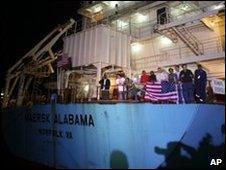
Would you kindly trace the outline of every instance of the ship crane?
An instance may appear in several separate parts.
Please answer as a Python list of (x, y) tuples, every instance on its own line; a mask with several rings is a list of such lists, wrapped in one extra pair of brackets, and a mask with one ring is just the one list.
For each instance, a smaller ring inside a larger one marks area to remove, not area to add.
[(17, 98), (16, 103), (18, 106), (22, 104), (24, 97), (26, 89), (27, 90), (31, 83), (33, 78), (38, 78), (38, 79), (42, 78), (47, 77), (52, 73), (54, 73), (54, 71), (52, 65), (53, 61), (54, 61), (58, 58), (59, 54), (58, 53), (54, 53), (52, 49), (53, 46), (64, 33), (67, 32), (75, 23), (75, 29), (77, 25), (75, 21), (72, 18), (66, 23), (58, 26), (44, 38), (34, 47), (27, 53), (15, 64), (10, 68), (8, 69), (6, 77), (6, 83), (4, 91), (3, 103), (3, 107), (7, 107), (8, 103), (10, 100), (12, 96), (12, 94), (17, 84), (18, 86), (18, 94)]

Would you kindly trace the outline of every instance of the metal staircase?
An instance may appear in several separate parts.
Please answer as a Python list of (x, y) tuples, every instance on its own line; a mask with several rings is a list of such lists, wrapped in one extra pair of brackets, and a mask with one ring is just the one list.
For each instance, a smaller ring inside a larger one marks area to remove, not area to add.
[(156, 29), (155, 32), (156, 32), (167, 37), (168, 38), (174, 43), (177, 43), (178, 41), (178, 37), (176, 33), (173, 28), (168, 28), (170, 29), (160, 30)]
[[(165, 36), (170, 39), (173, 43), (177, 43), (179, 39), (186, 44), (186, 45), (195, 55), (200, 56), (198, 55), (203, 55), (203, 51), (202, 44), (189, 30), (189, 28), (184, 27), (185, 23), (181, 24), (179, 22), (177, 26), (175, 22), (172, 23), (170, 19), (170, 15), (166, 15), (165, 13), (161, 13), (159, 17), (161, 20), (161, 15), (162, 15), (166, 16), (164, 22), (162, 23), (157, 23), (157, 25), (155, 27), (155, 32)], [(165, 26), (163, 25), (173, 25), (171, 26), (163, 27)]]
[(203, 55), (203, 50), (201, 42), (186, 28), (183, 26), (179, 26), (177, 27), (172, 27), (172, 28), (177, 35), (189, 48), (195, 55), (200, 56), (198, 55)]

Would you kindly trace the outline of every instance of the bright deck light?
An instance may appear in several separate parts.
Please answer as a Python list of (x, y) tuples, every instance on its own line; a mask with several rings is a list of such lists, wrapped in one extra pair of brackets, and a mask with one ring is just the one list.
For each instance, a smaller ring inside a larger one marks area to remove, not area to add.
[(136, 17), (137, 22), (140, 22), (138, 23), (143, 22), (147, 20), (147, 16), (139, 13), (138, 14), (137, 12)]
[(84, 90), (86, 92), (90, 91), (89, 90), (89, 85), (85, 85)]
[(111, 8), (113, 8), (117, 5), (115, 4), (118, 4), (118, 1), (110, 1), (109, 3)]
[(220, 4), (213, 6), (213, 8), (211, 9), (216, 10), (223, 9), (224, 8), (224, 4)]
[(189, 6), (187, 4), (183, 4), (181, 8), (181, 9), (186, 11), (189, 10)]
[(118, 27), (124, 28), (125, 27), (129, 24), (128, 23), (121, 20), (118, 20), (117, 23)]
[(116, 7), (116, 4), (119, 4), (119, 1), (103, 1), (103, 3), (107, 5), (112, 9)]
[(139, 52), (141, 49), (141, 44), (139, 43), (135, 43), (131, 44), (132, 51), (135, 52)]
[(95, 13), (100, 12), (103, 8), (100, 6), (98, 6), (94, 8), (93, 11)]
[(172, 42), (168, 37), (162, 36), (160, 40), (162, 45), (163, 45), (167, 46), (172, 44)]

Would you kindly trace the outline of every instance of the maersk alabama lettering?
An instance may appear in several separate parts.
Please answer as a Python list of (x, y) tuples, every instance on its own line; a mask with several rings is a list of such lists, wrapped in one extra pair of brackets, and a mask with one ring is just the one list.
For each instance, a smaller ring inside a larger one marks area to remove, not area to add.
[(25, 120), (31, 122), (35, 122), (50, 123), (52, 122), (58, 124), (76, 125), (87, 126), (91, 126), (95, 127), (93, 118), (91, 114), (63, 114), (65, 115), (57, 114), (53, 114), (51, 117), (51, 114), (39, 113), (25, 113)]

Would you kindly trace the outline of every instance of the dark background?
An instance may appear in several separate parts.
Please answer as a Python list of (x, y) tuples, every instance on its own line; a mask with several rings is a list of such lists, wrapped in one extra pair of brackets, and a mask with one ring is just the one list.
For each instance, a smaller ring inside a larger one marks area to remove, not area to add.
[[(55, 1), (37, 1), (9, 1), (1, 2), (0, 9), (0, 23), (1, 21), (0, 30), (0, 93), (5, 84), (4, 80), (5, 80), (6, 71), (30, 50), (41, 40), (59, 24), (63, 24), (71, 18), (78, 20), (82, 17), (77, 15), (77, 11), (81, 4), (81, 1), (67, 1), (63, 0)], [(1, 159), (0, 166), (6, 168), (30, 168), (34, 169), (49, 168), (41, 165), (40, 165), (15, 157), (10, 154), (8, 149), (5, 143), (3, 138), (2, 133), (0, 133), (0, 153)], [(0, 126), (1, 124), (1, 118), (0, 120)]]
[(59, 24), (63, 24), (71, 18), (77, 20), (82, 17), (76, 13), (77, 9), (81, 6), (81, 1), (67, 1), (63, 0), (55, 1), (37, 1), (7, 1), (1, 4), (0, 10), (1, 12), (1, 31), (0, 38), (1, 42), (0, 49), (1, 50), (0, 57), (1, 62), (0, 63), (0, 90), (4, 85), (4, 81), (6, 70), (22, 57)]

